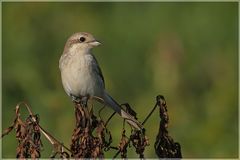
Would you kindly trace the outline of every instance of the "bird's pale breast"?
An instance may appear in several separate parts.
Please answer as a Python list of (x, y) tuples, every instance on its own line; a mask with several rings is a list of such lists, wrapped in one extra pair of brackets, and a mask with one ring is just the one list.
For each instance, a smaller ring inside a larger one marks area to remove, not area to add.
[(96, 96), (101, 95), (103, 90), (103, 84), (98, 84), (102, 82), (101, 81), (98, 75), (94, 72), (94, 68), (93, 68), (96, 62), (91, 54), (82, 54), (77, 53), (73, 54), (69, 54), (67, 58), (64, 58), (67, 60), (62, 60), (61, 73), (62, 81), (64, 88), (68, 95), (81, 96), (87, 96), (85, 95)]

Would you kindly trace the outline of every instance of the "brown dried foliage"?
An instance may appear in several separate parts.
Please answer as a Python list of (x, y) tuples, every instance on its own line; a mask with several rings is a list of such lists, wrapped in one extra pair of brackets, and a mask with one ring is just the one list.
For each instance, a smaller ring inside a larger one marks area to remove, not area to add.
[[(104, 156), (104, 149), (105, 151), (109, 150), (112, 141), (112, 137), (110, 131), (109, 132), (105, 126), (105, 124), (102, 120), (98, 120), (96, 116), (95, 116), (91, 110), (90, 113), (87, 107), (88, 106), (82, 106), (81, 103), (75, 103), (75, 114), (76, 122), (74, 132), (73, 130), (71, 149), (72, 155), (70, 155), (74, 158), (103, 158)], [(92, 134), (96, 131), (96, 135)], [(107, 136), (110, 138), (106, 139), (106, 137)]]
[[(40, 152), (42, 148), (41, 135), (41, 132), (53, 146), (53, 155), (50, 157), (53, 158), (58, 156), (61, 158), (67, 158), (71, 157), (69, 155), (64, 149), (70, 151), (70, 150), (57, 140), (50, 134), (41, 127), (39, 123), (39, 116), (34, 114), (33, 113), (30, 108), (28, 104), (24, 102), (21, 102), (16, 105), (16, 110), (15, 114), (16, 114), (13, 124), (5, 130), (4, 131), (1, 137), (3, 137), (8, 134), (14, 129), (15, 129), (16, 134), (16, 138), (18, 142), (18, 145), (16, 151), (16, 158), (31, 158), (35, 159), (36, 158), (40, 158), (41, 155)], [(23, 107), (22, 106), (26, 107), (29, 113), (29, 114), (25, 121), (22, 120), (20, 114), (20, 107)]]
[[(18, 144), (16, 156), (18, 158), (40, 158), (40, 152), (42, 148), (41, 137), (41, 132), (53, 146), (53, 151), (50, 158), (104, 158), (104, 152), (105, 152), (111, 149), (118, 150), (113, 158), (116, 158), (120, 154), (122, 158), (127, 158), (127, 151), (132, 145), (139, 156), (139, 158), (144, 158), (145, 147), (149, 145), (149, 141), (145, 134), (145, 129), (140, 131), (132, 129), (129, 137), (126, 135), (125, 120), (123, 120), (123, 127), (120, 141), (118, 147), (111, 146), (113, 140), (111, 133), (107, 128), (107, 124), (115, 114), (115, 112), (105, 121), (101, 119), (100, 112), (102, 108), (99, 112), (99, 116), (97, 118), (93, 113), (93, 111), (88, 109), (88, 106), (84, 106), (80, 103), (75, 103), (75, 115), (76, 121), (75, 128), (72, 135), (72, 142), (69, 149), (60, 142), (40, 126), (38, 116), (33, 114), (28, 105), (24, 101), (16, 106), (16, 116), (12, 125), (3, 132), (2, 137), (6, 135), (14, 129), (16, 132), (16, 139), (18, 140)], [(169, 119), (167, 112), (167, 106), (163, 96), (157, 96), (157, 102), (151, 111), (143, 121), (142, 125), (144, 125), (158, 105), (161, 118), (159, 130), (154, 147), (155, 147), (155, 151), (159, 158), (182, 158), (180, 143), (175, 143), (169, 135), (167, 130)], [(30, 114), (24, 122), (20, 116), (20, 105), (24, 104)], [(128, 113), (137, 118), (137, 114), (131, 108), (128, 104), (124, 104)]]
[(128, 144), (129, 137), (128, 139), (125, 133), (127, 131), (124, 129), (123, 128), (122, 135), (119, 145), (118, 144), (119, 151), (121, 154), (121, 158), (127, 158), (127, 149), (129, 145), (128, 146), (129, 142)]
[(42, 145), (40, 138), (41, 137), (40, 130), (39, 125), (38, 127), (39, 121), (39, 119), (37, 115), (33, 115), (30, 111), (30, 114), (26, 119), (25, 121), (22, 120), (20, 116), (20, 107), (21, 103), (19, 103), (16, 107), (16, 116), (13, 124), (3, 132), (2, 137), (6, 135), (10, 132), (11, 132), (14, 127), (16, 134), (16, 138), (18, 142), (18, 145), (16, 151), (16, 158), (39, 158), (40, 156), (40, 152)]
[(136, 153), (139, 154), (139, 158), (144, 158), (144, 151), (146, 146), (149, 146), (149, 141), (146, 135), (145, 137), (145, 134), (140, 132), (141, 131), (136, 131), (134, 135), (133, 133), (130, 138), (132, 143), (136, 150)]
[(169, 118), (167, 111), (167, 107), (166, 102), (163, 96), (157, 96), (157, 104), (159, 107), (160, 119), (161, 119), (160, 123), (159, 132), (156, 138), (156, 141), (154, 147), (155, 147), (155, 151), (159, 158), (182, 158), (181, 149), (181, 147), (179, 143), (175, 142), (174, 141), (171, 137), (172, 136), (169, 136), (167, 128), (168, 128)]
[[(144, 158), (144, 151), (146, 146), (149, 146), (149, 141), (147, 137), (146, 135), (145, 137), (145, 129), (141, 130), (131, 130), (131, 134), (129, 139), (126, 135), (125, 125), (125, 121), (124, 119), (123, 124), (122, 136), (118, 147), (119, 149), (118, 151), (113, 158), (117, 158), (117, 157), (119, 153), (121, 154), (121, 158), (127, 158), (127, 149), (131, 147), (130, 143), (132, 143), (132, 144), (135, 149), (137, 154), (139, 154), (139, 158)], [(135, 111), (131, 108), (129, 104), (125, 103), (126, 104), (122, 104), (126, 107), (126, 112), (127, 112), (133, 116), (137, 119), (137, 115)], [(147, 117), (142, 124), (143, 125), (151, 115), (152, 113), (151, 111), (150, 113)]]

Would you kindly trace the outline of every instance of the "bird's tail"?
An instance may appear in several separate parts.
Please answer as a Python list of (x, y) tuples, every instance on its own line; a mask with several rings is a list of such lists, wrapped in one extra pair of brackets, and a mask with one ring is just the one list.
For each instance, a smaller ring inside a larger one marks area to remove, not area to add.
[(121, 108), (121, 106), (109, 95), (105, 92), (104, 97), (103, 96), (105, 104), (109, 106), (115, 110), (113, 111), (116, 111), (122, 118), (126, 119), (126, 120), (130, 125), (139, 130), (142, 130), (143, 128), (143, 127), (140, 122), (139, 122), (132, 116)]

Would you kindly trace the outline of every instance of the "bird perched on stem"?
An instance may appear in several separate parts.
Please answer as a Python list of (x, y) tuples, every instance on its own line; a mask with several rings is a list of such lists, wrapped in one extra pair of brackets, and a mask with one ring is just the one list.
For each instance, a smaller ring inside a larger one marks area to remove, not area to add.
[(80, 32), (72, 35), (67, 41), (62, 55), (59, 62), (59, 65), (61, 73), (62, 82), (65, 92), (71, 97), (74, 102), (78, 101), (86, 103), (89, 98), (99, 98), (103, 100), (104, 104), (110, 107), (128, 122), (130, 125), (139, 130), (143, 129), (142, 125), (131, 115), (122, 109), (120, 105), (106, 92), (105, 87), (104, 78), (98, 63), (91, 51), (92, 48), (101, 44), (101, 43), (96, 40), (91, 34), (84, 32)]

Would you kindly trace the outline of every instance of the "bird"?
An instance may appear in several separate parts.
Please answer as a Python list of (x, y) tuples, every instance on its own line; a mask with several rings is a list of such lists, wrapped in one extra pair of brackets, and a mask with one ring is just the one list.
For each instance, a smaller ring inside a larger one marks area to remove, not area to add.
[(61, 78), (63, 87), (68, 96), (72, 97), (72, 101), (81, 101), (86, 102), (90, 98), (96, 99), (101, 99), (103, 104), (110, 107), (129, 123), (132, 127), (138, 130), (142, 130), (143, 128), (142, 124), (126, 111), (109, 95), (105, 89), (105, 83), (103, 75), (100, 67), (96, 58), (92, 53), (93, 48), (100, 45), (101, 43), (95, 39), (93, 35), (89, 33), (85, 32), (77, 32), (70, 36), (66, 42), (64, 49), (59, 61), (59, 66), (61, 74)]

